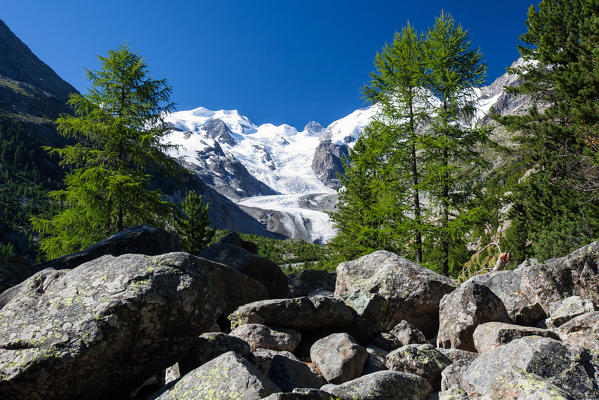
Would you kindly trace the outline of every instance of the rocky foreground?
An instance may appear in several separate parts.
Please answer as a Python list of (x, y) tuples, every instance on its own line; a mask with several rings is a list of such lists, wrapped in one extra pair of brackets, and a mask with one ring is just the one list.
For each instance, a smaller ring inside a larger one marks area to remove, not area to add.
[(286, 277), (275, 263), (255, 255), (255, 246), (233, 234), (195, 256), (180, 251), (176, 236), (151, 227), (137, 227), (119, 233), (80, 253), (36, 267), (0, 270), (0, 303), (0, 399), (233, 399), (237, 400), (422, 399), (599, 399), (599, 241), (547, 263), (525, 262), (513, 271), (495, 272), (473, 278), (458, 286), (451, 280), (389, 252), (381, 251), (338, 265), (336, 274), (309, 270)]

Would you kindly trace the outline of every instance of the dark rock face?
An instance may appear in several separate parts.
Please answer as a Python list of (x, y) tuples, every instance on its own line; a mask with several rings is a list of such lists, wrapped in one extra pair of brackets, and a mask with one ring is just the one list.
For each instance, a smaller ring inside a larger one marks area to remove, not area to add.
[(596, 377), (592, 375), (597, 366), (592, 364), (586, 350), (574, 347), (569, 347), (553, 339), (534, 336), (530, 336), (515, 340), (503, 346), (498, 347), (478, 357), (462, 375), (462, 386), (467, 392), (472, 393), (486, 394), (491, 392), (497, 387), (513, 385), (512, 376), (514, 369), (523, 373), (522, 380), (533, 374), (534, 381), (542, 380), (558, 387), (567, 393), (575, 399), (584, 399), (599, 398), (599, 389)]
[(473, 335), (474, 342), (476, 349), (480, 354), (485, 353), (499, 346), (504, 345), (514, 340), (527, 336), (536, 336), (547, 337), (560, 340), (560, 336), (549, 330), (532, 327), (526, 327), (510, 324), (498, 322), (489, 322), (477, 326)]
[(156, 255), (180, 251), (181, 249), (178, 236), (172, 232), (168, 232), (162, 229), (144, 225), (138, 225), (119, 232), (97, 243), (78, 253), (61, 257), (57, 259), (38, 265), (40, 269), (50, 268), (59, 269), (72, 269), (84, 263), (98, 258), (104, 255), (108, 255), (117, 256), (130, 253), (133, 254)]
[(260, 348), (256, 348), (252, 353), (251, 362), (258, 368), (263, 372), (263, 374), (267, 375), (271, 364), (273, 360), (276, 356), (282, 356), (292, 360), (299, 361), (295, 355), (289, 352), (285, 351), (278, 351)]
[(426, 338), (423, 333), (412, 324), (402, 319), (389, 333), (394, 336), (401, 343), (398, 347), (409, 344), (422, 344), (427, 343)]
[(224, 400), (229, 399), (257, 400), (277, 392), (281, 392), (280, 388), (276, 385), (254, 366), (242, 357), (234, 352), (228, 352), (191, 371), (173, 385), (156, 394), (152, 399), (159, 400), (204, 399)]
[(289, 299), (277, 299), (258, 301), (241, 306), (233, 313), (228, 316), (233, 329), (244, 324), (255, 323), (279, 327), (295, 329), (300, 331), (318, 329), (336, 328), (340, 329), (350, 326), (354, 319), (354, 312), (340, 300), (324, 296), (312, 296)]
[(154, 257), (129, 254), (118, 257), (106, 256), (84, 264), (72, 270), (44, 271), (29, 278), (20, 293), (0, 311), (0, 397), (36, 399), (94, 399), (126, 395), (155, 372), (171, 365), (190, 348), (197, 335), (208, 329), (223, 309), (222, 287), (217, 278), (224, 266), (199, 259), (185, 253), (171, 253)]
[(311, 270), (305, 270), (303, 271), (294, 273), (287, 275), (289, 290), (288, 297), (292, 298), (295, 297), (308, 296), (316, 294), (321, 294), (326, 291), (332, 295), (335, 289), (335, 283), (336, 275), (327, 271)]
[(63, 80), (49, 67), (35, 56), (27, 46), (13, 34), (4, 22), (0, 19), (0, 54), (2, 54), (2, 58), (0, 62), (0, 74), (13, 80), (23, 82), (34, 86), (46, 92), (54, 95), (65, 102), (68, 98), (69, 94), (78, 92), (74, 88)]
[(278, 265), (267, 259), (253, 254), (242, 248), (225, 243), (217, 243), (200, 252), (199, 256), (223, 264), (228, 265), (254, 279), (264, 285), (268, 291), (271, 298), (281, 298), (286, 296), (288, 291), (287, 278)]
[(258, 254), (258, 247), (254, 242), (248, 241), (243, 240), (237, 232), (233, 232), (228, 234), (219, 241), (219, 243), (225, 243), (240, 247), (244, 249), (253, 254)]
[(310, 357), (328, 382), (337, 383), (342, 383), (356, 378), (361, 375), (368, 356), (367, 351), (361, 346), (349, 335), (345, 333), (336, 333), (328, 336), (319, 340), (313, 344), (310, 350)]
[(365, 400), (394, 400), (401, 399), (426, 400), (428, 396), (432, 391), (432, 388), (426, 380), (416, 375), (412, 374), (395, 371), (381, 371), (366, 375), (351, 381), (338, 385), (329, 384), (322, 387), (321, 390), (328, 392), (338, 397), (342, 400), (352, 400), (356, 399)]
[(401, 340), (394, 335), (390, 333), (380, 333), (375, 336), (371, 343), (371, 345), (382, 349), (388, 352), (396, 349), (404, 345)]
[(342, 299), (362, 316), (371, 321), (373, 325), (378, 325), (379, 331), (390, 330), (401, 321), (405, 320), (413, 324), (425, 334), (432, 337), (436, 332), (438, 326), (439, 310), (439, 303), (444, 295), (453, 291), (456, 286), (451, 280), (408, 260), (386, 251), (377, 251), (353, 261), (341, 263), (337, 268), (337, 275), (335, 296)]
[(253, 176), (240, 161), (235, 158), (232, 154), (224, 152), (218, 142), (207, 139), (204, 143), (204, 149), (196, 152), (194, 163), (187, 163), (184, 165), (205, 183), (224, 196), (236, 200), (246, 197), (261, 195), (273, 195), (278, 193), (273, 189)]
[(292, 392), (280, 393), (276, 393), (269, 396), (262, 400), (331, 400), (331, 394), (318, 389), (302, 388), (296, 388)]
[(386, 360), (386, 366), (391, 370), (415, 374), (424, 378), (432, 385), (433, 389), (439, 390), (441, 386), (441, 372), (452, 363), (448, 358), (429, 344), (413, 344), (404, 346), (388, 354)]
[(344, 162), (347, 158), (349, 154), (349, 148), (345, 145), (338, 145), (333, 143), (329, 140), (325, 140), (320, 142), (315, 151), (312, 163), (312, 169), (320, 180), (330, 187), (336, 189), (342, 186), (337, 174), (344, 175)]
[(249, 360), (251, 357), (251, 353), (249, 344), (243, 340), (237, 337), (218, 332), (204, 333), (195, 339), (191, 347), (183, 357), (178, 361), (180, 375), (184, 375), (187, 373), (209, 361), (227, 352), (232, 351)]
[(476, 351), (472, 335), (477, 326), (483, 323), (493, 321), (510, 321), (502, 301), (489, 289), (485, 286), (468, 281), (462, 284), (458, 289), (442, 298), (439, 313), (440, 323), (437, 341), (438, 347), (460, 349), (470, 351)]
[(232, 146), (236, 144), (235, 140), (233, 139), (231, 130), (228, 127), (223, 121), (217, 118), (215, 118), (210, 120), (202, 125), (202, 129), (206, 132), (207, 136), (221, 143), (225, 143)]
[(267, 376), (271, 380), (284, 391), (287, 392), (297, 388), (313, 388), (317, 389), (327, 383), (324, 378), (306, 364), (300, 361), (289, 358), (282, 355), (276, 355), (272, 360)]
[(231, 332), (231, 336), (235, 336), (245, 341), (249, 344), (252, 351), (257, 348), (263, 348), (278, 351), (286, 351), (293, 352), (301, 341), (301, 334), (293, 329), (274, 329), (261, 324), (246, 324), (238, 327)]

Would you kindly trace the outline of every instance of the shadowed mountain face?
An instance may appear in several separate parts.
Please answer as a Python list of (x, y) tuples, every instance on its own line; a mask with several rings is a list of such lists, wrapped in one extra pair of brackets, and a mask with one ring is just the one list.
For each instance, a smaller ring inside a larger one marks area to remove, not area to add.
[(62, 79), (48, 66), (33, 54), (29, 48), (14, 34), (2, 20), (0, 20), (0, 53), (2, 56), (0, 59), (0, 75), (13, 81), (16, 81), (26, 85), (31, 86), (56, 97), (64, 103), (70, 93), (77, 92), (74, 88)]

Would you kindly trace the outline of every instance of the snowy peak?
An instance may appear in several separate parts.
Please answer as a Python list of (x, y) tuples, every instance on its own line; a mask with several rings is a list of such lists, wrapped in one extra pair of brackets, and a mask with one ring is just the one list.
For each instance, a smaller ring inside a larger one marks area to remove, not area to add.
[(317, 135), (321, 134), (324, 129), (324, 127), (319, 123), (315, 121), (309, 121), (304, 128), (303, 131), (309, 134), (313, 135)]
[(332, 123), (327, 127), (323, 136), (323, 140), (329, 140), (335, 144), (342, 145), (355, 142), (363, 130), (372, 120), (376, 113), (377, 109), (374, 105), (356, 110), (347, 116)]

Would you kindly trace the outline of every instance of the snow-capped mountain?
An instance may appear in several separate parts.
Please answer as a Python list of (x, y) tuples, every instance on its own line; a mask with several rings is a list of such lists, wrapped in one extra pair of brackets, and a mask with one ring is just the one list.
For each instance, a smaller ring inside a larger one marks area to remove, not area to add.
[[(323, 128), (319, 123), (311, 121), (300, 131), (289, 125), (255, 124), (236, 110), (220, 110), (214, 111), (201, 107), (192, 110), (172, 113), (168, 118), (174, 129), (167, 139), (171, 143), (180, 145), (180, 150), (176, 155), (184, 157), (187, 164), (206, 183), (236, 203), (270, 230), (291, 237), (317, 242), (326, 242), (336, 234), (326, 211), (333, 209), (336, 201), (336, 189), (340, 184), (336, 173), (342, 172), (344, 159), (364, 128), (376, 114), (375, 107), (361, 108)], [(485, 124), (491, 107), (496, 107), (503, 114), (519, 112), (528, 106), (504, 92), (503, 85), (517, 85), (516, 77), (505, 74), (490, 85), (476, 91), (479, 101), (477, 119)]]
[[(202, 107), (193, 110), (177, 112), (169, 115), (169, 121), (175, 128), (167, 139), (170, 143), (180, 145), (179, 151), (173, 154), (183, 157), (188, 167), (201, 177), (203, 181), (240, 205), (250, 214), (278, 233), (315, 242), (325, 242), (334, 236), (335, 232), (325, 211), (334, 208), (334, 201), (326, 200), (319, 206), (318, 201), (336, 195), (336, 173), (342, 169), (342, 158), (348, 154), (348, 145), (354, 143), (363, 127), (367, 125), (374, 114), (373, 108), (360, 109), (324, 128), (317, 122), (311, 121), (300, 131), (289, 125), (255, 124), (235, 110), (224, 110), (212, 111)], [(312, 206), (308, 206), (305, 200), (306, 195), (312, 195)]]

